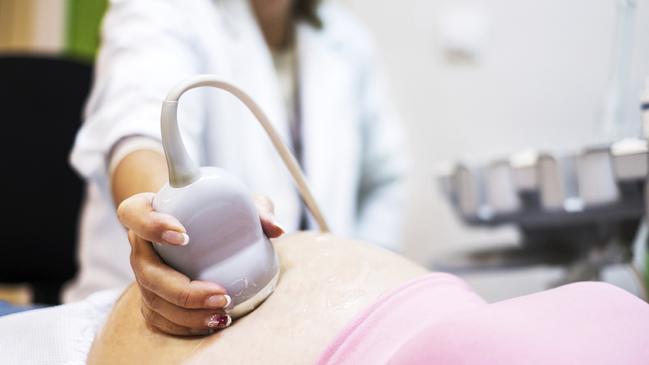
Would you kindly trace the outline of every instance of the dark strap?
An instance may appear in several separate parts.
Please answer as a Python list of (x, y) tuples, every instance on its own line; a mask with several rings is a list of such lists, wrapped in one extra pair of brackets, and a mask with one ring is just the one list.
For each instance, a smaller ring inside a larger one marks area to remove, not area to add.
[[(295, 58), (293, 63), (294, 67), (292, 71), (294, 75), (293, 79), (294, 85), (293, 92), (294, 107), (289, 116), (289, 128), (291, 136), (291, 144), (295, 157), (303, 171), (308, 174), (308, 171), (305, 171), (303, 160), (303, 138), (301, 98), (299, 76), (299, 63), (297, 57), (298, 53), (297, 50), (293, 53)], [(300, 208), (300, 215), (298, 229), (301, 231), (309, 229), (309, 222), (307, 218), (307, 210), (303, 201), (301, 199)]]

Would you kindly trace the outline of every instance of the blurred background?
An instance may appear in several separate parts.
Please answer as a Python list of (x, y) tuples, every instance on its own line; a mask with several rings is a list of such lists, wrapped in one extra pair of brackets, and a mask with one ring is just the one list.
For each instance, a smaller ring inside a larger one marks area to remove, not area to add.
[[(430, 267), (454, 271), (466, 278), (488, 300), (501, 299), (544, 289), (564, 279), (576, 260), (547, 259), (546, 252), (527, 252), (523, 263), (500, 253), (524, 248), (525, 242), (513, 219), (503, 219), (501, 224), (473, 224), (454, 208), (452, 194), (442, 188), (439, 178), (457, 172), (458, 161), (464, 166), (488, 166), (494, 161), (509, 160), (513, 154), (523, 151), (538, 151), (554, 155), (577, 154), (592, 146), (607, 146), (624, 138), (643, 136), (640, 100), (649, 72), (649, 0), (626, 1), (608, 0), (337, 0), (347, 7), (365, 24), (376, 39), (393, 88), (393, 94), (409, 135), (414, 165), (407, 232), (404, 243), (406, 256)], [(64, 58), (89, 66), (93, 61), (98, 39), (98, 27), (107, 2), (100, 0), (0, 0), (0, 51), (1, 55), (36, 54)], [(638, 279), (625, 265), (621, 270), (607, 271), (604, 278), (641, 295)], [(493, 252), (496, 264), (476, 268), (471, 252)], [(628, 230), (637, 235), (637, 222)]]
[[(435, 184), (434, 177), (446, 162), (463, 161), (470, 164), (484, 164), (530, 149), (556, 153), (576, 153), (588, 146), (610, 143), (619, 138), (641, 136), (642, 130), (639, 102), (649, 71), (649, 1), (635, 1), (633, 17), (627, 19), (619, 14), (630, 2), (611, 0), (479, 0), (409, 0), (401, 1), (375, 0), (343, 0), (373, 32), (388, 69), (398, 107), (408, 127), (415, 164), (409, 224), (406, 242), (408, 256), (426, 265), (457, 252), (519, 243), (517, 231), (511, 224), (492, 228), (477, 228), (464, 225)], [(463, 275), (487, 298), (496, 299), (543, 289), (563, 272), (561, 268), (534, 265), (530, 267)], [(620, 44), (616, 37), (621, 32), (629, 32), (623, 37), (630, 42), (630, 52), (625, 61), (628, 80), (623, 88), (622, 127), (612, 133), (607, 126), (611, 112), (607, 109), (616, 59)]]

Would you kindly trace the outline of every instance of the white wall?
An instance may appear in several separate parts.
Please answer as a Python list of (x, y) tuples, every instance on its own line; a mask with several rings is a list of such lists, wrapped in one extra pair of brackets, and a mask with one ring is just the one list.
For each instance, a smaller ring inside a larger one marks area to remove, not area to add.
[[(394, 87), (394, 96), (406, 123), (416, 157), (414, 183), (416, 195), (411, 201), (410, 218), (407, 236), (407, 254), (420, 262), (427, 262), (433, 255), (492, 242), (515, 240), (514, 230), (480, 231), (464, 228), (457, 220), (433, 185), (434, 168), (439, 161), (462, 159), (479, 162), (529, 148), (539, 148), (554, 151), (576, 150), (585, 144), (603, 140), (600, 125), (610, 66), (615, 20), (615, 0), (339, 0), (351, 8), (370, 29), (377, 39)], [(484, 15), (489, 25), (484, 50), (476, 63), (452, 63), (445, 57), (440, 47), (439, 32), (440, 17), (459, 6), (474, 8)], [(638, 0), (633, 75), (633, 89), (628, 108), (632, 117), (639, 118), (635, 103), (644, 80), (649, 73), (649, 0)]]

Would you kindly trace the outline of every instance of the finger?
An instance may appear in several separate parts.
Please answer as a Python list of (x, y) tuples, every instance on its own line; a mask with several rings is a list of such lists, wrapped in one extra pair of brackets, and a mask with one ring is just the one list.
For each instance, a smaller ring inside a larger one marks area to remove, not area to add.
[(141, 305), (141, 312), (147, 324), (148, 325), (158, 331), (168, 334), (180, 336), (188, 336), (207, 335), (213, 333), (215, 329), (208, 328), (194, 329), (178, 325), (168, 320), (159, 314), (153, 311), (145, 305)]
[(192, 281), (188, 277), (165, 264), (153, 249), (150, 243), (131, 232), (128, 237), (132, 243), (131, 258), (131, 265), (139, 285), (161, 297), (167, 301), (181, 307), (188, 308), (207, 308), (216, 309), (223, 308), (229, 301), (224, 288), (217, 284), (205, 281)]
[(269, 238), (275, 238), (281, 236), (285, 231), (282, 226), (277, 223), (274, 216), (274, 205), (270, 199), (264, 196), (260, 195), (255, 195), (253, 199), (259, 213), (261, 225), (264, 232)]
[(179, 221), (171, 215), (155, 212), (152, 207), (153, 198), (155, 197), (155, 193), (141, 193), (132, 196), (122, 202), (117, 209), (117, 214), (121, 223), (141, 237), (151, 242), (166, 243), (174, 245), (183, 245), (188, 243), (189, 239), (185, 229)]
[(260, 214), (273, 214), (274, 212), (274, 205), (272, 201), (266, 196), (258, 194), (254, 194), (253, 196), (253, 200)]
[(188, 309), (180, 307), (168, 302), (162, 298), (141, 287), (142, 298), (145, 306), (157, 313), (169, 321), (183, 327), (195, 329), (221, 329), (230, 325), (232, 321), (231, 317), (222, 310), (192, 309)]

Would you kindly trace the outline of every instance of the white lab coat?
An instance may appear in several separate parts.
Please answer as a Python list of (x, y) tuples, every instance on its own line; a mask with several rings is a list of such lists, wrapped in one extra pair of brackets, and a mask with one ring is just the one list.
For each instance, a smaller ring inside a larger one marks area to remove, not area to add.
[[(286, 141), (290, 141), (287, 114), (270, 54), (247, 0), (113, 0), (103, 24), (103, 43), (99, 53), (93, 90), (86, 109), (85, 122), (78, 134), (70, 162), (87, 180), (87, 191), (82, 213), (80, 235), (80, 274), (64, 295), (66, 301), (80, 299), (97, 290), (123, 285), (133, 279), (128, 260), (129, 248), (125, 231), (117, 221), (110, 193), (107, 162), (112, 147), (123, 138), (136, 135), (160, 139), (159, 122), (161, 103), (168, 90), (179, 81), (196, 74), (210, 73), (231, 81), (245, 90), (261, 105)], [(377, 65), (369, 37), (350, 15), (336, 5), (326, 4), (320, 8), (325, 28), (318, 30), (306, 24), (299, 24), (297, 34), (303, 153), (303, 166), (316, 199), (335, 234), (360, 238), (397, 250), (403, 218), (405, 160), (400, 130)], [(275, 202), (277, 219), (290, 232), (298, 228), (301, 202), (287, 171), (257, 122), (239, 101), (221, 91), (204, 88), (188, 92), (180, 101), (179, 119), (185, 143), (192, 157), (202, 165), (219, 166), (240, 177), (253, 192), (269, 196)]]
[(642, 114), (644, 123), (643, 124), (644, 134), (645, 138), (649, 139), (649, 77), (646, 79), (644, 92), (642, 96), (641, 103)]

